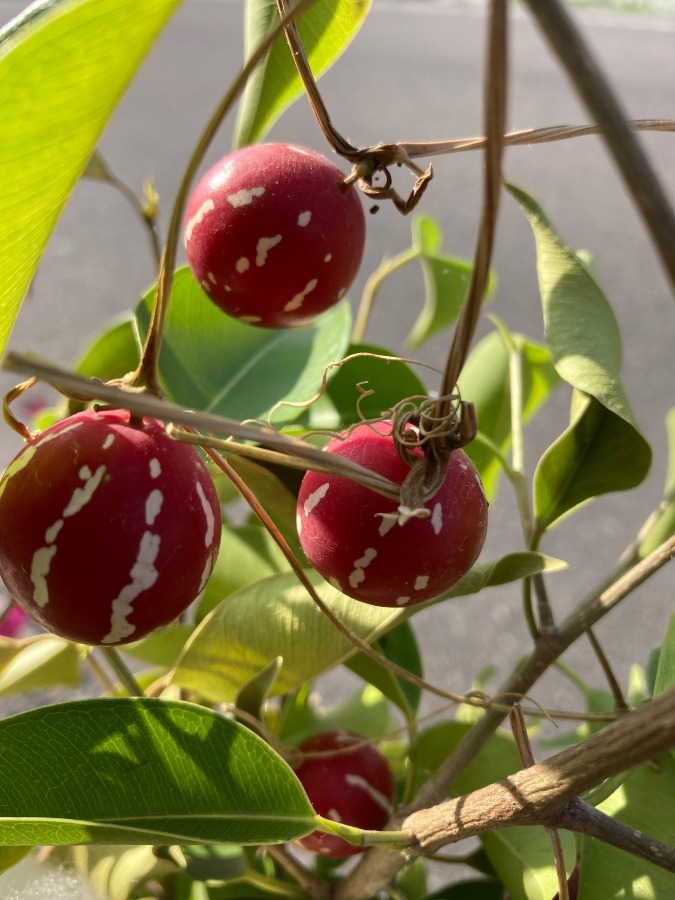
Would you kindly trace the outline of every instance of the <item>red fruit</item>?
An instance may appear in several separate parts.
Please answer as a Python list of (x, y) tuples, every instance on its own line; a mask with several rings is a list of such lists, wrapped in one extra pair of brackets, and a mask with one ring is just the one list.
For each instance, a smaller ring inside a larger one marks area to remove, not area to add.
[(141, 425), (131, 424), (129, 412), (86, 410), (57, 423), (32, 440), (9, 465), (0, 483), (0, 574), (10, 592), (32, 618), (56, 634), (81, 643), (114, 645), (133, 641), (174, 620), (200, 593), (211, 571), (219, 546), (221, 527), (219, 505), (213, 482), (194, 447), (171, 440), (160, 423), (149, 419)]
[[(352, 732), (340, 731), (328, 731), (311, 737), (297, 748), (304, 753), (326, 753), (326, 756), (305, 759), (296, 772), (317, 814), (334, 821), (368, 830), (381, 830), (390, 818), (394, 796), (393, 778), (387, 761), (377, 748), (367, 743), (363, 737)], [(364, 848), (350, 844), (337, 836), (316, 831), (298, 841), (304, 848), (329, 857), (343, 857), (360, 853)], [(336, 751), (334, 755), (327, 755), (331, 751)]]
[[(416, 604), (438, 596), (449, 589), (470, 569), (482, 549), (487, 527), (487, 503), (477, 470), (463, 450), (452, 452), (444, 482), (439, 490), (425, 505), (431, 514), (426, 518), (412, 518), (400, 525), (397, 520), (398, 507), (396, 503), (348, 479), (309, 471), (302, 481), (297, 504), (298, 531), (302, 547), (309, 561), (322, 576), (342, 592), (356, 599), (378, 606), (402, 606)], [(398, 456), (392, 437), (362, 423), (345, 438), (332, 439), (326, 446), (326, 451), (354, 461), (401, 485), (410, 469)], [(376, 427), (391, 431), (391, 422)]]
[(240, 320), (263, 327), (290, 327), (305, 323), (337, 302), (345, 293), (356, 275), (362, 258), (365, 236), (365, 220), (356, 188), (343, 188), (344, 173), (321, 155), (300, 146), (279, 143), (248, 146), (223, 158), (202, 177), (189, 200), (185, 221), (185, 245), (189, 265), (204, 291), (222, 310)]

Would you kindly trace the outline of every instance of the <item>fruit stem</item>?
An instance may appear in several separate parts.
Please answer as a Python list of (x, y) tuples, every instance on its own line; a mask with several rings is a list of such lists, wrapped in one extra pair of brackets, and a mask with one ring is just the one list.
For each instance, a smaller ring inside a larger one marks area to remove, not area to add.
[(408, 831), (385, 831), (365, 830), (316, 815), (316, 822), (317, 830), (338, 836), (350, 844), (358, 846), (386, 846), (392, 849), (402, 849), (411, 845), (414, 841), (413, 835)]
[(144, 692), (117, 650), (113, 647), (109, 646), (102, 646), (100, 649), (111, 667), (115, 672), (128, 695), (140, 697), (144, 696)]
[(162, 396), (159, 375), (159, 359), (176, 261), (183, 214), (190, 189), (197, 171), (217, 131), (252, 73), (286, 26), (316, 0), (298, 0), (297, 4), (272, 27), (254, 50), (216, 108), (199, 139), (186, 167), (173, 206), (166, 241), (159, 265), (157, 288), (147, 335), (139, 365), (131, 377), (130, 383), (137, 386), (146, 386), (155, 394)]
[(380, 265), (369, 277), (364, 288), (354, 324), (351, 339), (351, 344), (362, 343), (375, 299), (385, 279), (407, 264), (420, 256), (419, 251), (415, 246), (392, 258), (385, 258)]

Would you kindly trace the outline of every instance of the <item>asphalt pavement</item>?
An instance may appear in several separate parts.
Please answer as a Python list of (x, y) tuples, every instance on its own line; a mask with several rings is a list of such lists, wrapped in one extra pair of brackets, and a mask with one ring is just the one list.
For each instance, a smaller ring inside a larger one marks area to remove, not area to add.
[[(592, 253), (598, 277), (613, 305), (624, 334), (623, 377), (637, 419), (656, 450), (653, 471), (643, 488), (597, 501), (559, 526), (544, 543), (543, 551), (570, 561), (570, 570), (549, 579), (555, 615), (566, 614), (604, 575), (660, 497), (666, 464), (663, 416), (675, 402), (675, 321), (672, 296), (642, 225), (599, 138), (584, 138), (560, 143), (509, 149), (505, 162), (506, 177), (536, 196), (568, 242)], [(479, 6), (375, 0), (373, 11), (345, 55), (323, 79), (320, 85), (335, 125), (355, 144), (460, 137), (481, 133), (481, 86), (484, 13)], [(199, 131), (242, 60), (242, 3), (225, 0), (186, 0), (120, 106), (100, 145), (105, 159), (119, 176), (136, 187), (151, 175), (159, 191), (166, 218), (181, 173)], [(68, 364), (109, 319), (131, 307), (155, 276), (145, 236), (119, 195), (99, 183), (79, 184), (54, 234), (9, 345), (16, 350), (31, 349)], [(528, 646), (518, 589), (505, 587), (430, 610), (417, 617), (428, 677), (445, 688), (464, 692), (480, 667), (495, 664), (503, 676)], [(675, 20), (604, 13), (577, 14), (632, 117), (673, 117), (675, 74)], [(508, 122), (512, 129), (588, 122), (588, 118), (527, 14), (516, 10), (512, 17), (512, 75)], [(504, 197), (494, 263), (500, 287), (491, 307), (511, 328), (539, 340), (543, 333), (531, 232), (514, 202)], [(444, 230), (446, 253), (471, 258), (477, 233), (482, 159), (475, 151), (434, 159), (435, 178), (419, 210), (437, 218)], [(674, 608), (672, 574), (665, 569), (629, 599), (597, 630), (623, 682), (633, 661), (645, 663), (650, 649), (658, 644)], [(422, 303), (420, 274), (412, 269), (399, 273), (382, 292), (366, 338), (398, 350)], [(384, 205), (370, 220), (364, 270), (349, 294), (356, 303), (366, 276), (384, 258), (409, 246), (411, 222)], [(492, 511), (485, 558), (522, 548), (515, 508), (506, 485)], [(304, 99), (287, 112), (270, 133), (269, 140), (291, 140), (327, 152), (322, 136)], [(528, 432), (529, 464), (567, 425), (567, 402), (561, 393)], [(642, 137), (670, 197), (675, 201), (675, 135), (649, 134)], [(558, 706), (581, 702), (559, 678), (548, 678), (536, 696)], [(565, 658), (599, 684), (603, 682), (588, 645), (581, 641)], [(418, 355), (441, 366), (449, 338), (446, 334), (429, 342)], [(208, 156), (207, 164), (229, 150), (233, 122), (227, 122)], [(6, 431), (0, 440), (0, 452), (6, 462), (20, 445)], [(0, 19), (5, 22), (25, 4), (0, 0)]]

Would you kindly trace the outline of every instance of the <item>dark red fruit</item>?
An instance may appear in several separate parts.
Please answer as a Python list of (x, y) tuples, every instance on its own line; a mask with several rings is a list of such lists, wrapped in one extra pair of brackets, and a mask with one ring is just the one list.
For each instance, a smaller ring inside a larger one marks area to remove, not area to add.
[(288, 143), (250, 145), (223, 158), (202, 177), (189, 200), (185, 221), (185, 244), (188, 263), (204, 291), (223, 311), (245, 322), (264, 327), (290, 327), (305, 323), (337, 302), (345, 293), (355, 277), (362, 258), (365, 236), (365, 220), (356, 188), (343, 188), (344, 173), (327, 159), (311, 150)]
[(0, 483), (0, 574), (10, 592), (32, 618), (52, 632), (80, 643), (113, 645), (131, 642), (174, 620), (199, 595), (213, 567), (219, 546), (221, 527), (219, 504), (212, 480), (194, 447), (171, 440), (160, 423), (149, 419), (141, 425), (131, 424), (128, 411), (86, 411), (63, 420), (34, 438), (9, 465)]
[[(297, 748), (304, 753), (325, 753), (325, 756), (305, 759), (296, 772), (317, 814), (327, 819), (368, 830), (381, 830), (391, 816), (394, 793), (393, 777), (387, 761), (377, 748), (367, 743), (362, 736), (346, 731), (328, 731), (309, 738)], [(298, 841), (306, 849), (329, 857), (344, 857), (362, 852), (364, 848), (350, 844), (337, 836), (316, 831)]]
[[(412, 518), (399, 525), (397, 518), (398, 508), (396, 503), (348, 479), (309, 471), (302, 481), (297, 504), (298, 531), (302, 547), (311, 564), (328, 581), (342, 592), (358, 600), (377, 606), (402, 606), (416, 604), (438, 596), (449, 589), (470, 569), (482, 549), (487, 527), (487, 503), (477, 470), (463, 450), (452, 452), (444, 483), (426, 506), (430, 514), (427, 518)], [(354, 461), (401, 485), (410, 469), (399, 457), (389, 433), (392, 424), (383, 423), (377, 426), (359, 425), (345, 438), (332, 439), (326, 446), (326, 451)]]

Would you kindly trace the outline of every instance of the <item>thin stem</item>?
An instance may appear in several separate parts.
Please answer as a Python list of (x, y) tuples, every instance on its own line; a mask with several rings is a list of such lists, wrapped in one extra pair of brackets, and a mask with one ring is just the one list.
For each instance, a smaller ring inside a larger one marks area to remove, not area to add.
[(413, 260), (419, 258), (419, 251), (414, 247), (392, 259), (385, 259), (380, 265), (370, 276), (365, 285), (358, 310), (355, 319), (351, 339), (352, 343), (362, 343), (375, 299), (386, 278)]
[(295, 879), (307, 896), (316, 900), (327, 900), (330, 896), (330, 888), (325, 881), (306, 869), (303, 865), (282, 846), (267, 846), (266, 851), (272, 859)]
[(110, 665), (117, 675), (122, 685), (129, 696), (143, 697), (144, 693), (134, 676), (118, 652), (114, 647), (102, 646), (100, 649)]
[(579, 95), (598, 125), (607, 147), (643, 219), (675, 293), (675, 214), (668, 201), (668, 196), (608, 80), (565, 6), (560, 0), (525, 0), (532, 13), (574, 85)]
[(625, 699), (620, 685), (614, 673), (610, 663), (593, 629), (589, 627), (586, 632), (591, 645), (604, 673), (614, 698), (616, 708), (623, 711), (627, 711), (629, 707)]
[(117, 689), (115, 683), (110, 679), (108, 675), (100, 664), (94, 652), (89, 652), (86, 657), (86, 662), (95, 676), (101, 684), (108, 695), (112, 697), (117, 696)]

